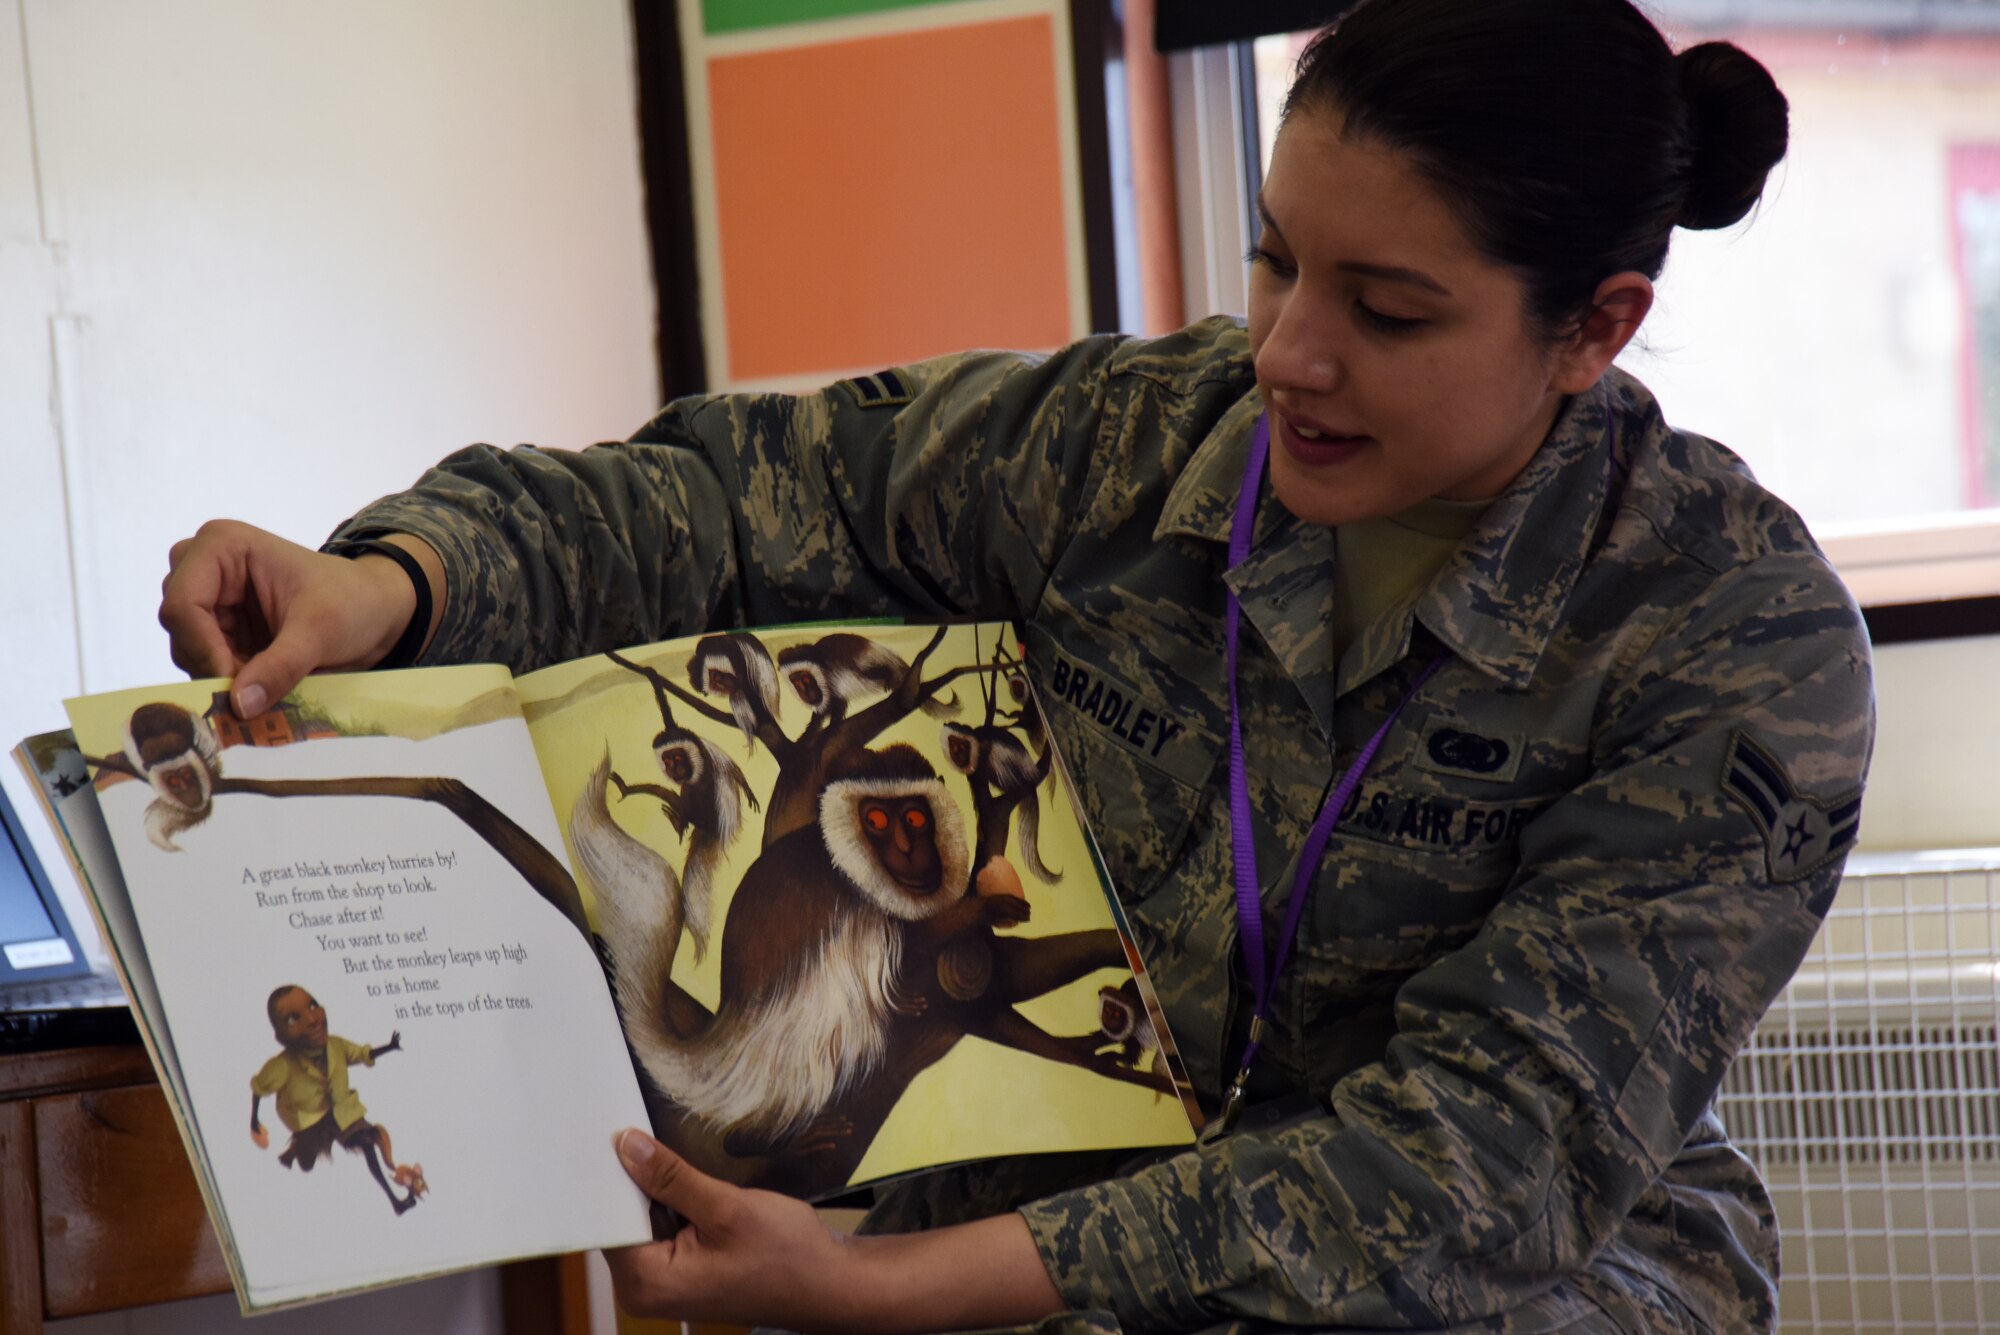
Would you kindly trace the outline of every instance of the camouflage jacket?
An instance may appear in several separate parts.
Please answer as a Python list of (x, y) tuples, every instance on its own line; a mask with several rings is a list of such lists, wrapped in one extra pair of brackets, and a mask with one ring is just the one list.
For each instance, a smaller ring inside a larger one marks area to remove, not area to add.
[(1444, 663), (1397, 721), (1323, 858), (1262, 1061), (1263, 1092), (1310, 1091), (1321, 1115), (1120, 1171), (1095, 1158), (1014, 1161), (939, 1174), (882, 1194), (871, 1228), (910, 1228), (1019, 1207), (1073, 1312), (1048, 1330), (1254, 1327), (1768, 1330), (1775, 1321), (1777, 1230), (1766, 1194), (1710, 1108), (1727, 1063), (1798, 963), (1830, 900), (1854, 829), (1873, 726), (1867, 645), (1857, 610), (1796, 517), (1714, 442), (1669, 428), (1645, 388), (1618, 371), (1566, 405), (1548, 441), (1425, 589), (1380, 618), (1335, 663), (1326, 634), (1334, 538), (1265, 497), (1248, 561), (1226, 570), (1231, 507), (1260, 405), (1242, 330), (1213, 320), (1159, 341), (1093, 339), (1046, 358), (972, 353), (845, 382), (816, 395), (718, 397), (673, 403), (628, 442), (572, 453), (472, 448), (354, 518), (341, 533), (407, 530), (440, 550), (451, 586), (431, 660), (500, 659), (520, 669), (714, 626), (877, 615), (1019, 617), (1038, 686), (1196, 1084), (1211, 1103), (1234, 1069), (1246, 1001), (1230, 885), (1223, 624), (1225, 582), (1244, 604), (1243, 699), (1258, 851), (1273, 937), (1306, 832), (1337, 776), (1431, 658)]

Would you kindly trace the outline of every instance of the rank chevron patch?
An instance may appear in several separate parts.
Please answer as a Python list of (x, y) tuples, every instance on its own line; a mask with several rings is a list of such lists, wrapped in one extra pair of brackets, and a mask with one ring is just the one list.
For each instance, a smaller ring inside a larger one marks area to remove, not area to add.
[(912, 402), (915, 396), (913, 386), (894, 370), (885, 370), (875, 374), (841, 381), (840, 385), (852, 395), (860, 406), (866, 408), (901, 406)]
[(1861, 799), (1859, 788), (1829, 804), (1801, 795), (1778, 759), (1740, 730), (1732, 738), (1723, 766), (1723, 788), (1749, 815), (1765, 836), (1768, 868), (1773, 880), (1784, 882), (1798, 880), (1847, 852), (1857, 840)]

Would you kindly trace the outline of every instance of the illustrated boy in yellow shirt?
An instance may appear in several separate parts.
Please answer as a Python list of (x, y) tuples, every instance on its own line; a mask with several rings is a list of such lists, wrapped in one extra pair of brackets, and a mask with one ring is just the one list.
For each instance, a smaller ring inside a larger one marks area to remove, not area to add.
[[(277, 1116), (293, 1134), (278, 1162), (308, 1172), (336, 1143), (362, 1155), (399, 1216), (412, 1207), (427, 1189), (420, 1165), (395, 1166), (387, 1130), (366, 1120), (364, 1107), (349, 1085), (348, 1070), (353, 1063), (371, 1066), (380, 1055), (400, 1050), (400, 1031), (395, 1031), (387, 1044), (372, 1048), (329, 1034), (324, 1009), (308, 991), (291, 983), (273, 990), (266, 1004), (274, 1035), (284, 1049), (265, 1063), (252, 1080), (251, 1136), (259, 1148), (268, 1148), (269, 1135), (258, 1119), (263, 1096), (275, 1095)], [(383, 1168), (384, 1163), (407, 1194), (398, 1196)]]

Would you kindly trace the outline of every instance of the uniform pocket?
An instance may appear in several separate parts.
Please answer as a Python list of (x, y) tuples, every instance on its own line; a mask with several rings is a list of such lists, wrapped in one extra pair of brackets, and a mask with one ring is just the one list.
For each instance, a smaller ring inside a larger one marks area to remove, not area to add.
[(1107, 646), (1079, 633), (1061, 641), (1043, 627), (1031, 625), (1027, 633), (1031, 671), (1042, 712), (1075, 788), (1079, 806), (1122, 902), (1131, 906), (1153, 894), (1182, 854), (1196, 812), (1205, 800), (1221, 747), (1198, 691), (1182, 678), (1165, 685), (1125, 664), (1113, 666), (1116, 655)]
[(1309, 916), (1309, 935), (1300, 946), (1314, 956), (1364, 971), (1413, 972), (1471, 941), (1498, 902), (1519, 866), (1513, 840), (1486, 842), (1477, 824), (1469, 841), (1450, 838), (1440, 815), (1432, 826), (1439, 839), (1393, 843), (1352, 834), (1342, 835), (1326, 856)]
[(1152, 894), (1180, 854), (1204, 792), (1137, 758), (1130, 749), (1097, 735), (1100, 729), (1057, 707), (1048, 713), (1061, 757), (1074, 782), (1079, 805), (1121, 901), (1132, 906)]

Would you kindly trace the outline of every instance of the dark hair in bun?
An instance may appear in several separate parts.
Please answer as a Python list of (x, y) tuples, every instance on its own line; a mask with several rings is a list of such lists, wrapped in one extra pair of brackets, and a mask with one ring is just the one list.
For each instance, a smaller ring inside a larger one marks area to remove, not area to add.
[(1688, 116), (1687, 131), (1692, 153), (1687, 196), (1676, 224), (1695, 231), (1728, 227), (1745, 217), (1760, 197), (1769, 173), (1784, 156), (1788, 145), (1788, 103), (1763, 66), (1739, 48), (1726, 42), (1707, 42), (1682, 50), (1674, 59)]
[(1763, 66), (1734, 45), (1710, 41), (1675, 56), (1658, 28), (1627, 0), (1365, 0), (1305, 50), (1284, 111), (1330, 110), (1344, 117), (1346, 131), (1408, 154), (1491, 259), (1520, 273), (1528, 288), (1528, 316), (1550, 341), (1577, 328), (1603, 278), (1631, 269), (1658, 278), (1675, 225), (1703, 229), (1726, 227), (1747, 215), (1787, 145), (1787, 103)]

